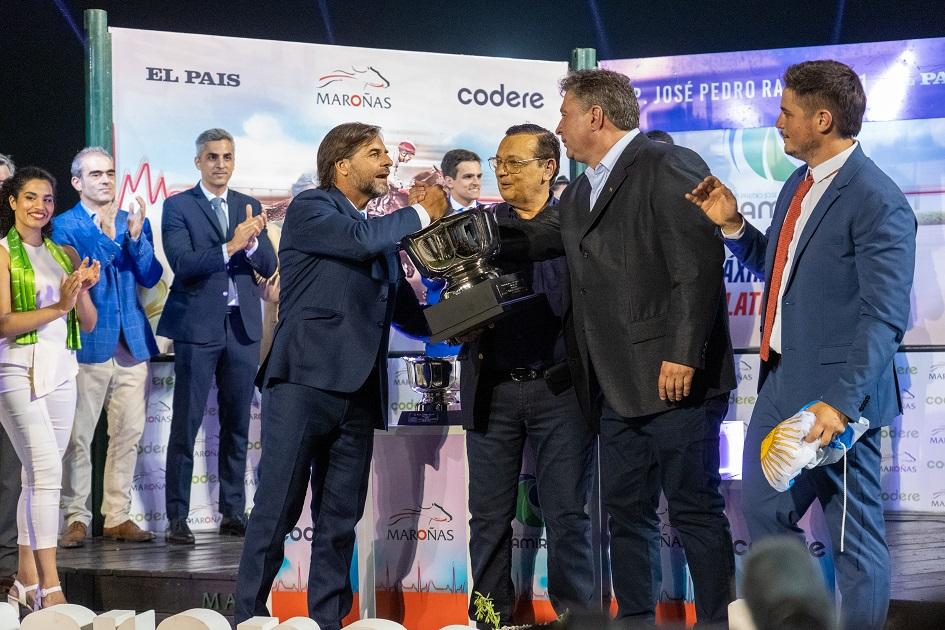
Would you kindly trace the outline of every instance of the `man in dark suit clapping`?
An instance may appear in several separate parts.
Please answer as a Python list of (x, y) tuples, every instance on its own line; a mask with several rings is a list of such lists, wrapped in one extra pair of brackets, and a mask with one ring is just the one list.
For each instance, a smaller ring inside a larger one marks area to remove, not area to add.
[(612, 576), (620, 619), (652, 621), (660, 590), (660, 543), (657, 507), (661, 488), (667, 497), (671, 524), (679, 531), (693, 581), (698, 622), (725, 620), (734, 571), (733, 549), (719, 486), (719, 430), (735, 380), (723, 285), (723, 245), (712, 222), (680, 198), (709, 172), (701, 158), (689, 149), (651, 141), (639, 131), (639, 106), (628, 78), (605, 69), (570, 73), (559, 84), (564, 95), (558, 132), (570, 158), (586, 163), (589, 168), (563, 192), (560, 204), (512, 230), (503, 230), (503, 255), (542, 258), (566, 253), (571, 280), (573, 328), (569, 350), (578, 397), (589, 420), (600, 423), (601, 484), (604, 505), (610, 516)]
[(237, 581), (235, 619), (237, 623), (256, 615), (268, 616), (266, 600), (282, 561), (285, 537), (298, 520), (311, 482), (313, 535), (308, 594), (308, 613), (323, 630), (338, 630), (353, 601), (349, 573), (355, 539), (355, 527), (364, 509), (375, 428), (384, 429), (388, 394), (387, 353), (391, 321), (413, 335), (429, 334), (420, 306), (402, 271), (397, 247), (400, 240), (442, 216), (449, 205), (440, 187), (415, 187), (410, 196), (423, 201), (368, 220), (364, 209), (370, 200), (387, 194), (391, 162), (378, 126), (347, 122), (332, 129), (321, 142), (317, 155), (319, 188), (300, 193), (287, 209), (280, 242), (280, 309), (271, 349), (256, 380), (263, 392), (262, 450), (255, 504), (249, 523)]
[(191, 189), (166, 199), (161, 223), (164, 251), (175, 276), (156, 332), (175, 341), (175, 384), (172, 421), (166, 463), (166, 510), (169, 523), (166, 541), (177, 544), (194, 544), (194, 538), (187, 523), (193, 467), (193, 451), (212, 381), (217, 380), (220, 430), (219, 455), (219, 511), (222, 517), (219, 533), (241, 536), (245, 534), (245, 499), (244, 484), (250, 408), (253, 394), (253, 380), (258, 364), (262, 312), (254, 273), (266, 279), (276, 271), (276, 256), (265, 230), (266, 220), (258, 200), (227, 188), (236, 163), (233, 137), (223, 129), (209, 129), (197, 137), (195, 162), (202, 180)]

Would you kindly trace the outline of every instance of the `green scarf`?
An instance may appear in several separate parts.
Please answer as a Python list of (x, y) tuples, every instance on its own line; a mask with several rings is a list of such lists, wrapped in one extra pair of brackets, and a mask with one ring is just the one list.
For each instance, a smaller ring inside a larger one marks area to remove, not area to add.
[[(14, 225), (7, 234), (11, 264), (10, 268), (13, 308), (15, 313), (36, 310), (36, 294), (34, 272), (20, 236)], [(74, 307), (68, 314), (67, 321), (68, 330), (67, 341), (67, 348), (71, 350), (81, 349), (80, 330), (76, 311)], [(61, 247), (45, 236), (43, 242), (50, 254), (67, 275), (73, 272), (72, 263)], [(15, 342), (21, 345), (35, 344), (39, 338), (35, 330), (17, 336)]]

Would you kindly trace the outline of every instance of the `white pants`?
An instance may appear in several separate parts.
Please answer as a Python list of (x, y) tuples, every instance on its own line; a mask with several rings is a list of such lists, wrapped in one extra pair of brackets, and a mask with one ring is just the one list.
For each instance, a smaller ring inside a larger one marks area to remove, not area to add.
[(148, 370), (148, 362), (136, 362), (120, 343), (119, 350), (113, 358), (103, 363), (80, 363), (77, 379), (78, 393), (74, 427), (63, 460), (62, 502), (65, 509), (65, 521), (67, 525), (77, 521), (89, 526), (92, 519), (90, 500), (92, 473), (90, 448), (96, 426), (104, 405), (107, 415), (107, 430), (109, 438), (104, 471), (103, 497), (101, 511), (105, 518), (104, 527), (116, 527), (130, 519), (131, 491), (137, 457), (138, 444), (145, 426)]
[(62, 456), (68, 442), (75, 414), (76, 382), (71, 378), (40, 399), (33, 396), (28, 368), (0, 363), (0, 422), (10, 439), (22, 465), (22, 488), (17, 507), (18, 545), (28, 545), (34, 550), (56, 547), (59, 521), (59, 502), (62, 472)]

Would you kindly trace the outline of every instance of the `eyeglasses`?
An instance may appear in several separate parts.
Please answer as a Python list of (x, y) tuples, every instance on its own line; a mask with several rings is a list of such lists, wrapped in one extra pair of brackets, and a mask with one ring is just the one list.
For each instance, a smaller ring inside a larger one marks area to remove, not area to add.
[(489, 157), (488, 162), (493, 171), (497, 171), (500, 167), (504, 166), (509, 174), (516, 174), (520, 173), (524, 166), (531, 162), (550, 159), (537, 157), (525, 160), (506, 160), (496, 157)]

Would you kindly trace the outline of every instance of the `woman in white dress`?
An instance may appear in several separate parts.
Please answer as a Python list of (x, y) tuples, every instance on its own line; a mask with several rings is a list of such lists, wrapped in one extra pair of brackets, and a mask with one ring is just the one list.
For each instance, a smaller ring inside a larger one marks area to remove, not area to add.
[(26, 610), (65, 603), (56, 566), (56, 551), (62, 469), (61, 460), (70, 435), (75, 412), (77, 362), (74, 351), (80, 346), (79, 330), (92, 331), (98, 317), (87, 290), (98, 281), (99, 262), (79, 261), (74, 248), (57, 246), (50, 238), (54, 201), (55, 180), (47, 171), (33, 167), (24, 167), (0, 186), (0, 423), (9, 436), (22, 465), (22, 489), (17, 508), (18, 544), (18, 572), (9, 596), (10, 603)]

